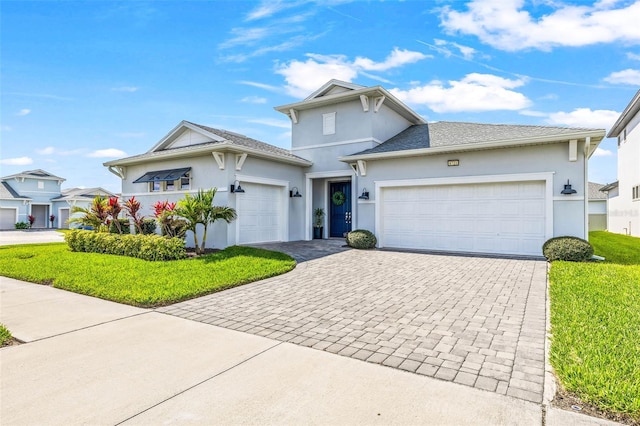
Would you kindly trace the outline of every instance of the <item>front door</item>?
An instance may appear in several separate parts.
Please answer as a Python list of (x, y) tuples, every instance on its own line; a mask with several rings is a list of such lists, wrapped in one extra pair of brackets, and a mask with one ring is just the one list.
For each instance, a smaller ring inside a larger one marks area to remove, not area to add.
[(352, 213), (351, 206), (351, 181), (345, 182), (334, 182), (330, 183), (330, 192), (329, 196), (330, 212), (330, 222), (329, 226), (330, 230), (329, 237), (344, 237), (345, 233), (350, 232), (351, 230)]

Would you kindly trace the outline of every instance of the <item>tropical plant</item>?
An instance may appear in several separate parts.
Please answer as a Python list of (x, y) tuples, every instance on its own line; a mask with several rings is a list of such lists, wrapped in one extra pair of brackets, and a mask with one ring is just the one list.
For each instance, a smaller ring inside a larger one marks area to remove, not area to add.
[(72, 217), (67, 221), (70, 223), (78, 223), (83, 226), (92, 228), (96, 231), (107, 228), (108, 230), (108, 221), (109, 217), (108, 206), (108, 200), (105, 196), (98, 195), (92, 200), (91, 205), (87, 208), (76, 206), (72, 207), (71, 214), (81, 213), (83, 215)]
[(185, 220), (177, 218), (176, 211), (176, 203), (171, 203), (166, 200), (163, 202), (159, 201), (154, 204), (154, 215), (161, 229), (162, 235), (172, 238), (176, 237), (184, 239), (187, 229), (187, 223)]
[(27, 220), (28, 218), (29, 226), (30, 227), (32, 227), (36, 220), (36, 217), (33, 215), (28, 215)]
[(113, 196), (108, 198), (107, 205), (107, 212), (110, 217), (107, 223), (115, 225), (118, 234), (122, 234), (123, 232), (121, 224), (119, 220), (119, 216), (122, 209), (117, 196)]
[(49, 216), (49, 220), (51, 224), (51, 226), (52, 228), (56, 217), (54, 214), (52, 214)]
[(135, 197), (132, 197), (124, 203), (124, 209), (126, 213), (132, 220), (136, 229), (136, 233), (141, 234), (143, 233), (143, 226), (144, 216), (140, 215), (141, 206), (140, 202), (135, 199)]
[[(176, 210), (176, 214), (185, 219), (187, 224), (187, 230), (193, 231), (194, 243), (196, 254), (203, 254), (205, 250), (205, 246), (207, 237), (208, 225), (213, 223), (218, 220), (223, 220), (229, 224), (238, 217), (235, 209), (225, 206), (214, 206), (213, 203), (217, 188), (206, 190), (200, 189), (197, 194), (193, 196), (187, 192), (184, 198), (178, 201)], [(197, 224), (203, 225), (204, 230), (200, 245), (197, 233)]]
[(323, 226), (323, 222), (325, 215), (324, 209), (319, 207), (314, 210), (314, 227), (321, 227)]
[(17, 222), (15, 225), (15, 229), (27, 229), (29, 228), (29, 224), (25, 222)]

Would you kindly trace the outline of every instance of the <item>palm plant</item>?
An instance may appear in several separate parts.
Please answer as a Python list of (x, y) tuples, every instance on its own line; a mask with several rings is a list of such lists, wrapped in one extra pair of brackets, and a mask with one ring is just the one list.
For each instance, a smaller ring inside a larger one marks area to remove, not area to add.
[[(208, 190), (200, 189), (197, 194), (193, 196), (187, 193), (183, 199), (179, 200), (176, 209), (176, 214), (184, 218), (187, 222), (187, 229), (193, 232), (196, 254), (204, 254), (207, 236), (208, 226), (218, 220), (223, 220), (229, 224), (238, 217), (235, 209), (224, 206), (214, 206), (213, 202), (217, 189), (213, 188)], [(203, 225), (204, 230), (201, 243), (200, 245), (197, 233), (197, 224)]]
[(109, 217), (108, 206), (108, 198), (98, 195), (92, 201), (91, 205), (87, 208), (76, 206), (72, 207), (71, 214), (82, 213), (82, 216), (71, 217), (68, 221), (68, 223), (76, 223), (93, 228), (94, 230), (98, 231), (103, 227), (107, 226), (107, 221)]

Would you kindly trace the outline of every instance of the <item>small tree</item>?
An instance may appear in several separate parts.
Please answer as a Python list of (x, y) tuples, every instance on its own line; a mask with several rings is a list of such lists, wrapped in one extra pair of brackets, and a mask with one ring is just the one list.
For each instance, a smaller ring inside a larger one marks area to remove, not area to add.
[(33, 215), (28, 215), (28, 217), (29, 227), (31, 228), (35, 222), (36, 221), (36, 217)]
[(71, 211), (72, 214), (81, 213), (82, 216), (73, 217), (69, 219), (68, 223), (78, 223), (84, 226), (92, 227), (96, 231), (100, 231), (101, 228), (108, 227), (108, 220), (109, 216), (108, 209), (108, 200), (106, 197), (98, 195), (92, 201), (91, 205), (87, 208), (83, 208), (78, 206), (74, 206)]
[[(213, 188), (208, 190), (204, 190), (200, 189), (194, 197), (187, 193), (184, 198), (179, 201), (176, 209), (176, 213), (187, 221), (187, 229), (193, 232), (196, 254), (203, 254), (205, 250), (205, 246), (207, 237), (208, 225), (213, 223), (218, 220), (223, 220), (229, 223), (238, 218), (235, 209), (224, 206), (213, 206), (213, 202), (217, 189)], [(199, 243), (197, 233), (197, 224), (202, 224), (204, 228), (201, 246)]]
[(117, 196), (113, 196), (108, 198), (107, 205), (107, 213), (110, 218), (109, 222), (113, 223), (118, 233), (121, 234), (123, 233), (121, 225), (119, 220), (119, 216), (122, 209)]
[(140, 202), (135, 199), (135, 197), (132, 197), (124, 203), (124, 208), (126, 212), (127, 216), (131, 218), (134, 224), (137, 234), (143, 234), (143, 226), (144, 216), (140, 215), (141, 206)]
[(159, 201), (154, 204), (154, 215), (161, 229), (162, 235), (172, 238), (176, 237), (180, 238), (184, 238), (187, 230), (187, 223), (185, 220), (176, 218), (176, 203), (171, 203), (166, 200), (163, 202)]
[(54, 227), (54, 223), (56, 216), (52, 214), (49, 216), (49, 220), (51, 224), (52, 229)]

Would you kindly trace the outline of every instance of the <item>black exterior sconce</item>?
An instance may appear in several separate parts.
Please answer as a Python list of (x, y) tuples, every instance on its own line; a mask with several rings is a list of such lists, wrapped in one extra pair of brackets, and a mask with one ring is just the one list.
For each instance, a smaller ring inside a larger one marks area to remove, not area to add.
[(358, 199), (367, 200), (369, 200), (369, 193), (366, 188), (363, 188), (362, 196), (361, 194), (358, 198)]
[[(243, 193), (245, 192), (240, 185), (239, 181), (237, 180), (234, 182), (235, 183), (230, 185), (230, 192), (233, 193)], [(235, 185), (237, 182), (237, 186)]]
[(569, 180), (567, 180), (567, 184), (564, 185), (564, 189), (561, 192), (561, 194), (566, 195), (576, 194), (578, 192), (574, 189), (572, 189), (572, 185), (569, 182)]
[(293, 187), (289, 192), (290, 196), (290, 198), (298, 198), (303, 196), (299, 193), (299, 191), (297, 187)]

